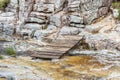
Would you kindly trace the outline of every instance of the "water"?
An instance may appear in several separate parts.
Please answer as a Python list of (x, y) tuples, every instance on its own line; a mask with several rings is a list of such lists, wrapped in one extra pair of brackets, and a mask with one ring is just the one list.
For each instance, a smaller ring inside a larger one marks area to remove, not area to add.
[[(4, 72), (6, 71), (10, 73), (8, 74), (12, 74), (15, 70), (14, 75), (11, 76), (17, 78), (18, 80), (21, 79), (27, 78), (31, 79), (38, 80), (39, 76), (40, 77), (46, 76), (44, 78), (47, 80), (83, 80), (120, 80), (120, 54), (118, 51), (108, 50), (102, 50), (100, 51), (81, 51), (81, 54), (76, 56), (66, 56), (63, 58), (59, 60), (60, 59), (50, 61), (40, 60), (31, 60), (31, 58), (23, 57), (25, 58), (21, 57), (8, 59), (0, 60), (1, 65), (0, 68), (0, 74), (4, 74), (4, 76), (5, 76), (9, 75)], [(85, 53), (87, 54), (82, 54)], [(8, 67), (3, 67), (6, 66)], [(28, 74), (29, 72), (29, 76)], [(22, 76), (19, 76), (20, 75)]]

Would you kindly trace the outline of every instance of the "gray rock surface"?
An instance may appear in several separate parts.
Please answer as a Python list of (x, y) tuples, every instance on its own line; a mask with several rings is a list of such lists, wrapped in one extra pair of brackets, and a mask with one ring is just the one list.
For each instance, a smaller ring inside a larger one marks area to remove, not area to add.
[(68, 27), (67, 26), (63, 27), (60, 31), (60, 34), (67, 35), (74, 35), (79, 34), (79, 32), (78, 28), (72, 27)]
[(104, 28), (99, 26), (97, 27), (93, 25), (86, 26), (86, 25), (91, 24), (97, 19), (103, 16), (108, 14), (110, 9), (111, 3), (112, 0), (11, 0), (10, 2), (5, 9), (5, 11), (0, 11), (0, 33), (1, 37), (5, 39), (10, 41), (19, 40), (34, 40), (36, 43), (36, 40), (43, 40), (41, 39), (45, 37), (57, 33), (59, 33), (59, 30), (61, 35), (67, 34), (68, 35), (75, 35), (79, 34), (83, 29), (84, 32), (84, 29), (89, 32), (91, 33), (97, 30), (102, 33), (103, 32), (104, 32), (109, 29), (108, 28)]

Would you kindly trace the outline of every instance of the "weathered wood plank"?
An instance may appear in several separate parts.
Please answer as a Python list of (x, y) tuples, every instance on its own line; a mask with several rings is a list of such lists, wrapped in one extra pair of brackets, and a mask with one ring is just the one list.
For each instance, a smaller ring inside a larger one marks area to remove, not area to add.
[(55, 40), (50, 42), (48, 42), (44, 45), (37, 49), (37, 51), (34, 50), (31, 55), (32, 57), (36, 58), (51, 59), (56, 59), (61, 58), (66, 52), (67, 54), (67, 50), (68, 51), (79, 42), (82, 37), (80, 35), (76, 36), (71, 35), (73, 36), (64, 35), (63, 37), (59, 37)]

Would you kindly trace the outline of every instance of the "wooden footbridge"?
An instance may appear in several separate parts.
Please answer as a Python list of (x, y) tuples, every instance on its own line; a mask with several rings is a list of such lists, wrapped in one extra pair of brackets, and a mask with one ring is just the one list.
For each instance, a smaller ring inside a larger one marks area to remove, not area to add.
[(77, 44), (78, 44), (82, 37), (83, 36), (77, 35), (65, 35), (60, 37), (59, 37), (54, 40), (49, 38), (45, 38), (45, 39), (47, 43), (46, 44), (41, 46), (41, 48), (40, 46), (38, 50), (37, 48), (37, 51), (33, 51), (31, 55), (31, 57), (35, 58), (50, 59), (58, 59), (65, 55), (67, 52)]

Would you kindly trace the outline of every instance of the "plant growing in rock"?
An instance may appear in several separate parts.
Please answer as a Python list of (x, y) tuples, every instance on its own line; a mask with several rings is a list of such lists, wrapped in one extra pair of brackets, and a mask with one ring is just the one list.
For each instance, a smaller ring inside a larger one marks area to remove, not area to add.
[(119, 14), (117, 18), (120, 20), (120, 8), (118, 11)]
[(0, 0), (0, 10), (3, 10), (10, 1), (11, 0)]
[(43, 25), (42, 28), (43, 30), (48, 28), (48, 26), (47, 25)]
[(12, 56), (16, 56), (16, 52), (14, 48), (13, 47), (9, 47), (5, 49), (5, 51), (8, 55)]
[(3, 56), (0, 55), (0, 59), (3, 59)]
[(118, 12), (119, 14), (117, 18), (118, 19), (120, 20), (120, 2), (113, 2), (112, 5), (112, 7), (118, 9)]

